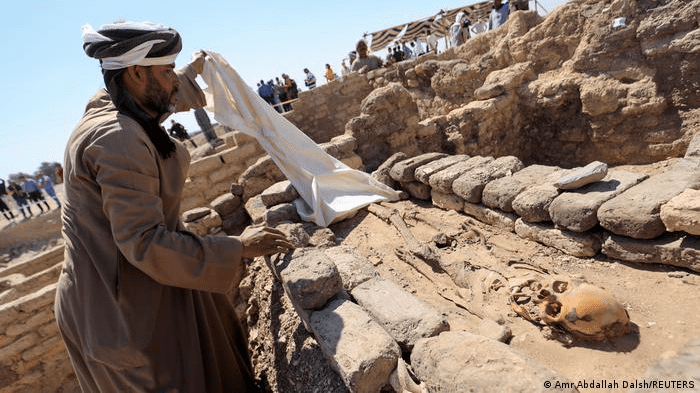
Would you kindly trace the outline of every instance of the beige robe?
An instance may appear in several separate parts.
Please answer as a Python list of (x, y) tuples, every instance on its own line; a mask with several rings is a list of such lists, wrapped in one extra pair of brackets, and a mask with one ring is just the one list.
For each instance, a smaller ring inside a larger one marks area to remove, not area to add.
[(253, 390), (253, 378), (243, 332), (225, 292), (240, 281), (243, 270), (240, 240), (229, 237), (202, 237), (183, 231), (179, 218), (180, 199), (190, 160), (188, 150), (176, 140), (177, 149), (170, 158), (163, 161), (141, 126), (136, 121), (117, 112), (106, 91), (102, 90), (91, 99), (84, 115), (68, 141), (65, 157), (65, 202), (62, 213), (65, 260), (57, 288), (55, 307), (56, 318), (81, 386), (86, 391), (244, 392)]

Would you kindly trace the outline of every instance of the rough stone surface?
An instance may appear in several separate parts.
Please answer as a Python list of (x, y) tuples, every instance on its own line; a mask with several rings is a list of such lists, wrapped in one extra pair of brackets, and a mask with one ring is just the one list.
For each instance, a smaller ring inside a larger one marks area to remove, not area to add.
[(696, 189), (700, 188), (700, 162), (695, 159), (681, 159), (667, 171), (654, 175), (603, 204), (599, 209), (597, 214), (600, 225), (616, 234), (639, 239), (651, 239), (661, 236), (666, 230), (665, 226), (660, 217), (660, 207), (688, 188)]
[(442, 170), (430, 176), (428, 183), (434, 190), (444, 193), (453, 193), (453, 182), (464, 173), (484, 165), (494, 160), (493, 157), (474, 156), (464, 161), (458, 163)]
[(268, 208), (279, 204), (291, 202), (300, 196), (289, 180), (285, 180), (274, 184), (263, 191), (260, 195), (263, 204)]
[(447, 210), (462, 211), (464, 206), (464, 200), (458, 196), (450, 193), (443, 193), (432, 189), (431, 194), (433, 205)]
[(460, 162), (468, 160), (470, 156), (464, 155), (452, 155), (428, 163), (416, 168), (415, 173), (415, 179), (429, 186), (429, 178), (434, 174), (442, 170)]
[(579, 188), (588, 184), (602, 180), (607, 175), (608, 169), (608, 165), (599, 161), (595, 161), (581, 168), (575, 168), (554, 183), (554, 186), (563, 190), (571, 190)]
[(356, 255), (351, 248), (340, 246), (324, 249), (325, 254), (334, 262), (341, 276), (344, 289), (349, 292), (359, 285), (371, 279), (379, 277), (379, 273), (371, 262), (363, 258)]
[(373, 172), (372, 171), (371, 177), (380, 182), (388, 186), (393, 189), (397, 189), (397, 182), (390, 176), (390, 172), (393, 167), (398, 163), (406, 160), (408, 157), (405, 153), (401, 152), (396, 152), (385, 161)]
[(407, 159), (398, 163), (392, 167), (389, 173), (392, 178), (396, 181), (404, 183), (412, 182), (416, 181), (415, 174), (415, 170), (419, 167), (433, 161), (446, 157), (448, 154), (436, 152), (429, 152), (431, 153), (426, 153)]
[(244, 206), (247, 212), (250, 217), (253, 224), (262, 224), (265, 220), (265, 216), (267, 209), (264, 204), (260, 195), (257, 195), (249, 199), (248, 199)]
[(440, 312), (393, 282), (382, 278), (373, 278), (358, 285), (349, 293), (356, 299), (357, 303), (370, 313), (398, 343), (405, 352), (409, 352), (413, 347), (418, 339), (432, 337), (444, 331), (449, 330), (448, 322)]
[[(664, 385), (659, 391), (667, 390), (669, 391), (676, 390), (680, 391), (698, 389), (700, 386), (700, 337), (696, 337), (692, 339), (676, 353), (660, 359), (646, 370), (642, 380), (647, 381), (663, 381)], [(650, 391), (642, 386), (631, 389), (629, 393), (640, 393)], [(669, 385), (674, 382), (678, 383), (678, 385)]]
[(601, 249), (602, 245), (602, 241), (599, 235), (587, 232), (585, 233), (571, 232), (553, 228), (552, 226), (540, 223), (529, 223), (520, 218), (516, 220), (514, 230), (520, 237), (538, 242), (548, 246), (556, 248), (570, 255), (581, 257), (588, 257), (596, 255)]
[(223, 218), (225, 218), (237, 211), (241, 205), (241, 197), (231, 193), (227, 193), (218, 197), (210, 203), (210, 207), (214, 210)]
[(464, 213), (473, 217), (482, 222), (513, 232), (514, 231), (515, 221), (519, 217), (513, 213), (509, 213), (492, 209), (480, 204), (474, 204), (465, 202), (463, 206), (463, 211)]
[(549, 208), (552, 202), (559, 194), (559, 189), (549, 184), (542, 184), (526, 190), (517, 196), (512, 203), (513, 210), (525, 221), (530, 222), (537, 222), (552, 221), (549, 212)]
[(605, 234), (601, 252), (611, 258), (629, 262), (644, 263), (654, 263), (677, 266), (700, 272), (700, 238), (681, 233), (672, 233), (650, 240), (639, 240), (612, 234)]
[(312, 313), (310, 320), (311, 328), (322, 350), (351, 392), (377, 392), (388, 383), (390, 375), (393, 371), (401, 354), (399, 346), (383, 328), (359, 306), (347, 300), (334, 300), (323, 309)]
[(549, 207), (550, 218), (557, 227), (576, 232), (585, 232), (598, 224), (597, 211), (602, 204), (642, 181), (646, 179), (647, 175), (612, 169), (604, 179), (570, 192), (564, 192), (554, 199)]
[(342, 289), (342, 281), (339, 273), (334, 263), (321, 250), (307, 249), (297, 249), (290, 255), (284, 258), (283, 262), (277, 265), (280, 277), (293, 302), (300, 307), (308, 310), (317, 309), (323, 307), (329, 299), (338, 294)]
[[(474, 391), (479, 392), (547, 392), (552, 391), (543, 386), (543, 381), (556, 381), (565, 382), (566, 380), (541, 364), (505, 344), (489, 338), (461, 331), (442, 332), (438, 337), (418, 340), (411, 355), (411, 364), (415, 373), (429, 391), (454, 392)], [(575, 388), (562, 391), (577, 392)]]
[(673, 198), (667, 203), (661, 206), (660, 213), (660, 217), (668, 232), (683, 231), (695, 235), (700, 235), (700, 190), (687, 189), (677, 196)]
[(473, 169), (463, 174), (453, 181), (452, 188), (454, 193), (470, 203), (480, 203), (482, 199), (482, 193), (485, 186), (493, 180), (510, 175), (524, 168), (522, 161), (516, 157), (512, 156), (500, 157), (482, 166)]
[(520, 193), (529, 188), (543, 183), (546, 177), (561, 169), (553, 166), (537, 165), (532, 165), (517, 172), (510, 176), (503, 177), (492, 181), (485, 186), (482, 196), (482, 203), (486, 206), (499, 209), (505, 212), (513, 212), (512, 202)]
[(206, 216), (210, 214), (210, 209), (206, 207), (199, 207), (187, 211), (182, 214), (182, 219), (183, 223), (191, 222)]
[(431, 190), (430, 186), (420, 182), (416, 181), (411, 181), (413, 182), (401, 183), (402, 189), (406, 191), (410, 196), (414, 198), (423, 200), (427, 200), (431, 199)]

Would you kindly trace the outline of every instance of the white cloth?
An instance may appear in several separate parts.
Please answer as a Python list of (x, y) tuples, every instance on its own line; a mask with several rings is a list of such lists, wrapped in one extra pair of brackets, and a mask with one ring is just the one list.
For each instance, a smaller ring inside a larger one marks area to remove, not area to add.
[(373, 179), (367, 173), (352, 169), (326, 153), (311, 139), (269, 105), (245, 83), (234, 69), (217, 53), (207, 51), (202, 78), (206, 82), (207, 109), (214, 114), (215, 119), (222, 124), (255, 137), (296, 189), (305, 203), (295, 203), (300, 217), (306, 221), (312, 221), (320, 226), (326, 226), (337, 220), (341, 220), (354, 215), (356, 211), (372, 203), (385, 200), (393, 201), (399, 199), (399, 192)]

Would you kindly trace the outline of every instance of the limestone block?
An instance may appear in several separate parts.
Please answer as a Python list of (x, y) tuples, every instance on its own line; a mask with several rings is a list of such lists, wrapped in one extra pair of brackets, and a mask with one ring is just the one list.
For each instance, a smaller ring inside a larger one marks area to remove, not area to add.
[(304, 227), (304, 224), (300, 223), (283, 223), (276, 226), (276, 228), (285, 234), (290, 243), (296, 248), (302, 248), (308, 246), (310, 237)]
[(485, 84), (474, 91), (475, 98), (478, 100), (486, 100), (497, 97), (505, 93), (505, 87), (501, 84)]
[(453, 210), (459, 212), (463, 210), (464, 200), (458, 196), (451, 194), (443, 193), (432, 189), (431, 193), (432, 203), (436, 206), (446, 210)]
[(232, 214), (240, 208), (242, 201), (240, 196), (234, 195), (230, 193), (227, 193), (220, 196), (213, 200), (210, 204), (211, 209), (215, 210), (219, 215), (223, 218), (227, 217)]
[(241, 167), (234, 165), (228, 165), (210, 173), (208, 178), (211, 183), (216, 183), (225, 182), (229, 183), (236, 180), (242, 171)]
[(445, 193), (453, 193), (453, 182), (463, 174), (471, 170), (485, 165), (494, 160), (493, 157), (474, 156), (446, 168), (430, 176), (427, 183), (435, 190)]
[(245, 209), (240, 208), (235, 210), (232, 214), (222, 218), (222, 230), (228, 235), (233, 236), (237, 236), (241, 234), (249, 222), (250, 217)]
[(452, 184), (453, 192), (470, 203), (480, 203), (482, 199), (482, 193), (485, 186), (490, 182), (496, 179), (510, 175), (524, 168), (522, 161), (516, 157), (512, 156), (504, 156), (496, 159), (482, 166), (473, 169), (465, 173), (456, 179)]
[(222, 224), (222, 220), (220, 215), (215, 211), (209, 209), (209, 214), (205, 216), (201, 217), (196, 220), (189, 222), (184, 223), (184, 228), (188, 231), (201, 236), (216, 232), (216, 231), (221, 229)]
[(272, 207), (265, 212), (264, 217), (264, 222), (269, 226), (273, 227), (280, 223), (287, 221), (297, 222), (301, 220), (297, 212), (295, 204), (289, 203), (284, 203)]
[(323, 248), (332, 247), (337, 245), (337, 240), (335, 234), (331, 229), (324, 227), (317, 226), (316, 224), (308, 222), (304, 223), (305, 230), (310, 234), (309, 242), (310, 247), (318, 247)]
[(229, 191), (229, 186), (228, 182), (223, 182), (219, 183), (213, 183), (207, 188), (203, 190), (203, 195), (206, 200), (209, 201), (213, 200), (219, 196)]
[(646, 179), (647, 175), (614, 169), (609, 171), (607, 176), (600, 181), (592, 183), (573, 191), (562, 193), (552, 201), (549, 207), (550, 218), (557, 227), (576, 232), (584, 232), (598, 224), (597, 211), (602, 204), (642, 181)]
[(342, 291), (342, 279), (333, 261), (320, 250), (308, 249), (297, 249), (284, 260), (283, 264), (278, 265), (279, 274), (283, 285), (288, 292), (292, 301), (302, 309), (311, 310), (321, 308), (333, 297)]
[(700, 133), (695, 132), (692, 137), (690, 142), (686, 150), (685, 158), (700, 158)]
[(469, 155), (452, 155), (436, 160), (430, 162), (416, 168), (414, 175), (416, 180), (429, 185), (429, 178), (434, 174), (459, 162), (465, 161), (469, 159)]
[[(550, 392), (542, 381), (568, 381), (562, 375), (558, 375), (527, 355), (505, 344), (489, 338), (462, 331), (441, 332), (440, 336), (418, 340), (411, 354), (411, 365), (418, 378), (424, 383), (428, 392), (456, 392), (472, 391), (477, 392)], [(576, 392), (575, 387), (562, 391)]]
[(564, 231), (542, 223), (529, 223), (520, 218), (515, 223), (514, 231), (522, 238), (532, 240), (540, 243), (560, 250), (570, 255), (578, 257), (588, 257), (596, 255), (602, 249), (602, 239), (596, 234), (588, 232), (583, 233)]
[(695, 235), (700, 235), (700, 190), (687, 189), (677, 196), (673, 198), (667, 203), (661, 206), (660, 215), (662, 221), (669, 232), (682, 231)]
[(513, 232), (514, 231), (515, 221), (519, 218), (515, 214), (492, 209), (481, 204), (476, 204), (465, 202), (463, 206), (463, 212), (468, 215), (471, 216), (484, 223), (501, 228), (505, 230)]
[(391, 281), (380, 278), (376, 278), (365, 281), (349, 292), (357, 302), (361, 306), (371, 314), (398, 343), (404, 352), (409, 352), (413, 347), (418, 339), (436, 336), (444, 331), (449, 330), (449, 325), (446, 319), (439, 311)]
[(348, 157), (352, 155), (357, 145), (357, 141), (352, 135), (343, 134), (338, 136), (334, 137), (328, 142), (319, 144), (320, 147), (328, 154), (337, 159)]
[(262, 202), (266, 207), (271, 207), (283, 203), (288, 203), (299, 197), (299, 194), (289, 180), (285, 180), (274, 184), (266, 189), (260, 194)]
[(357, 255), (350, 247), (344, 246), (336, 246), (324, 250), (325, 254), (334, 262), (341, 276), (344, 289), (349, 292), (359, 285), (373, 278), (378, 278), (379, 274), (373, 264), (366, 259)]
[(406, 183), (416, 181), (415, 176), (415, 170), (419, 167), (433, 161), (446, 157), (447, 155), (443, 153), (432, 152), (419, 155), (400, 162), (392, 167), (389, 173), (393, 179), (399, 182)]
[(513, 212), (512, 202), (520, 193), (529, 188), (545, 182), (546, 177), (561, 169), (554, 166), (536, 165), (532, 165), (517, 172), (510, 176), (503, 177), (489, 182), (484, 188), (482, 195), (482, 203), (486, 206), (499, 209), (505, 212)]
[(311, 328), (318, 343), (322, 350), (351, 392), (373, 393), (378, 392), (389, 382), (389, 378), (396, 366), (401, 353), (399, 346), (383, 328), (359, 306), (347, 300), (333, 300), (324, 309), (312, 313), (310, 320)]
[(674, 197), (689, 188), (694, 189), (700, 189), (700, 162), (695, 159), (680, 159), (680, 160), (665, 172), (653, 175), (644, 181), (602, 204), (598, 210), (597, 216), (601, 226), (616, 234), (638, 239), (652, 239), (660, 236), (667, 230), (660, 217), (660, 208)]
[(341, 162), (350, 168), (354, 169), (361, 170), (364, 166), (362, 159), (359, 155), (355, 154), (353, 154), (340, 160)]
[(423, 200), (427, 200), (431, 199), (431, 187), (421, 182), (415, 181), (405, 182), (400, 183), (402, 189), (406, 191), (410, 196), (414, 198)]
[(605, 234), (602, 249), (602, 253), (611, 258), (636, 263), (654, 263), (677, 266), (700, 272), (700, 238), (679, 232), (677, 233), (667, 233), (660, 237), (652, 240), (639, 240), (612, 234)]
[(389, 175), (390, 171), (397, 163), (408, 159), (408, 157), (405, 153), (401, 152), (397, 152), (392, 155), (377, 168), (371, 175), (372, 178), (384, 184), (393, 189), (397, 189), (397, 184), (395, 180)]
[(265, 220), (265, 216), (267, 209), (262, 201), (262, 197), (260, 195), (256, 195), (248, 200), (245, 204), (245, 209), (250, 217), (253, 224), (262, 224)]
[[(682, 391), (686, 389), (697, 388), (700, 384), (700, 337), (695, 337), (682, 346), (677, 353), (669, 354), (665, 354), (657, 361), (649, 367), (644, 375), (641, 379), (644, 381), (668, 381), (664, 383), (674, 382), (679, 385), (669, 386), (669, 390), (677, 390)], [(629, 393), (641, 393), (650, 391), (642, 386), (631, 389)]]
[(55, 265), (63, 260), (64, 252), (64, 245), (59, 245), (39, 254), (33, 258), (22, 262), (14, 263), (6, 267), (0, 268), (0, 278), (8, 276), (12, 274), (19, 274), (24, 276), (28, 276), (48, 268)]
[(607, 164), (598, 161), (594, 161), (583, 167), (579, 168), (575, 168), (554, 183), (554, 186), (563, 190), (571, 190), (579, 188), (591, 183), (592, 183), (602, 180), (608, 174), (608, 168)]
[(524, 191), (515, 198), (512, 203), (513, 210), (525, 221), (530, 222), (536, 222), (551, 221), (549, 212), (549, 208), (552, 202), (559, 194), (559, 189), (550, 184), (542, 184), (528, 189)]

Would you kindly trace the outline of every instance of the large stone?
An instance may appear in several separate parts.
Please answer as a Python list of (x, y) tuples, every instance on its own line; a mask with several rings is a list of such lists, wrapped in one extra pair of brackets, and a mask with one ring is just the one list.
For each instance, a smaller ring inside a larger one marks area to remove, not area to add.
[(335, 264), (322, 251), (313, 249), (297, 249), (290, 255), (284, 258), (283, 262), (277, 266), (281, 280), (293, 303), (306, 310), (321, 308), (333, 297), (342, 291), (342, 280)]
[(225, 218), (237, 211), (241, 205), (242, 201), (240, 196), (235, 195), (231, 193), (227, 193), (218, 197), (210, 203), (210, 207), (214, 210), (223, 218)]
[[(633, 382), (653, 382), (661, 385), (654, 391), (686, 391), (698, 389), (700, 386), (700, 337), (695, 337), (681, 347), (677, 353), (662, 358), (650, 366), (642, 378)], [(641, 383), (637, 386), (634, 386), (629, 393), (640, 393), (650, 391)]]
[(265, 216), (267, 209), (264, 204), (260, 195), (257, 195), (247, 200), (245, 204), (245, 209), (250, 217), (253, 224), (262, 224), (265, 220)]
[(433, 189), (443, 193), (453, 193), (453, 182), (464, 173), (476, 168), (480, 167), (494, 160), (493, 157), (475, 156), (446, 168), (430, 176), (428, 183)]
[(492, 181), (485, 186), (482, 195), (482, 203), (488, 207), (497, 208), (505, 212), (513, 212), (512, 202), (520, 193), (529, 188), (544, 183), (546, 178), (550, 175), (560, 170), (560, 168), (554, 166), (536, 165), (532, 165), (517, 172), (510, 176), (503, 177)]
[(595, 182), (573, 191), (562, 193), (552, 201), (549, 207), (550, 218), (557, 227), (576, 232), (585, 232), (598, 224), (597, 211), (602, 204), (642, 181), (649, 176), (621, 170), (609, 170), (607, 176), (601, 181)]
[(285, 180), (274, 184), (263, 191), (260, 195), (262, 203), (268, 208), (279, 204), (291, 202), (300, 196), (289, 180)]
[(431, 190), (430, 186), (420, 182), (416, 181), (410, 182), (401, 183), (402, 189), (407, 192), (410, 196), (414, 198), (423, 200), (427, 200), (431, 199)]
[(512, 205), (514, 210), (524, 221), (531, 222), (536, 222), (551, 221), (549, 212), (549, 208), (552, 202), (559, 194), (559, 189), (550, 184), (542, 184), (526, 190), (520, 194), (513, 200)]
[(510, 175), (524, 168), (522, 161), (516, 157), (512, 156), (504, 156), (496, 159), (482, 166), (473, 169), (465, 173), (453, 181), (452, 188), (454, 193), (470, 203), (480, 203), (482, 199), (482, 193), (485, 186), (490, 182), (496, 179)]
[(183, 223), (193, 222), (206, 216), (210, 214), (211, 211), (212, 210), (206, 207), (198, 207), (187, 211), (182, 214), (182, 219)]
[(521, 352), (493, 339), (461, 331), (442, 332), (438, 337), (422, 339), (417, 342), (411, 354), (411, 365), (416, 375), (425, 385), (428, 392), (539, 392), (564, 391), (577, 392), (575, 388), (557, 390), (548, 388), (543, 382), (567, 382), (566, 378), (558, 374)]
[(323, 309), (312, 313), (310, 320), (311, 329), (315, 338), (322, 350), (351, 392), (374, 393), (379, 392), (384, 386), (388, 384), (389, 378), (396, 366), (401, 353), (399, 346), (381, 326), (359, 306), (347, 300), (340, 299), (332, 301)]
[(466, 161), (470, 157), (466, 155), (452, 155), (428, 163), (419, 167), (415, 171), (415, 179), (425, 184), (429, 184), (429, 178), (434, 174), (459, 162)]
[(464, 203), (463, 199), (458, 196), (451, 193), (443, 193), (432, 189), (431, 193), (432, 203), (436, 206), (446, 210), (453, 210), (459, 212), (463, 210)]
[(608, 169), (607, 164), (598, 161), (594, 161), (583, 167), (579, 168), (575, 168), (555, 182), (554, 186), (563, 190), (571, 190), (579, 188), (588, 184), (602, 180), (607, 175)]
[(394, 180), (400, 182), (411, 182), (416, 181), (415, 174), (415, 170), (419, 167), (433, 161), (446, 157), (447, 155), (443, 153), (432, 152), (419, 155), (400, 162), (392, 167), (389, 173)]
[(393, 189), (397, 189), (397, 182), (390, 176), (390, 172), (392, 168), (396, 166), (399, 162), (405, 161), (408, 158), (406, 154), (402, 152), (397, 152), (391, 156), (385, 161), (373, 172), (372, 171), (371, 177)]
[(538, 242), (545, 245), (558, 249), (570, 255), (581, 257), (588, 257), (596, 255), (601, 249), (602, 243), (600, 236), (593, 233), (583, 233), (564, 231), (542, 223), (529, 223), (520, 218), (515, 223), (515, 231), (520, 237)]
[(334, 262), (341, 276), (344, 289), (349, 292), (359, 285), (373, 278), (379, 277), (379, 274), (373, 264), (364, 258), (357, 255), (350, 247), (338, 246), (324, 250), (325, 254)]
[(661, 206), (660, 215), (661, 219), (667, 230), (671, 232), (682, 231), (695, 235), (700, 235), (700, 190), (687, 189), (664, 205)]
[(487, 207), (480, 204), (466, 203), (463, 204), (463, 212), (466, 214), (471, 216), (484, 223), (512, 232), (514, 231), (515, 222), (518, 218), (515, 214), (496, 210)]
[(413, 347), (418, 339), (432, 337), (444, 331), (449, 330), (449, 325), (445, 317), (437, 310), (391, 281), (380, 278), (374, 278), (361, 283), (350, 292), (357, 303), (370, 313), (398, 343), (405, 352), (409, 352)]
[(689, 188), (694, 189), (700, 188), (700, 162), (696, 159), (681, 159), (667, 171), (653, 176), (606, 202), (599, 208), (597, 216), (601, 226), (616, 234), (639, 239), (652, 239), (660, 236), (667, 230), (660, 217), (660, 208), (674, 197)]
[(656, 239), (650, 240), (639, 240), (612, 234), (607, 234), (604, 238), (602, 253), (611, 258), (636, 263), (653, 263), (677, 266), (700, 272), (700, 239), (696, 237), (678, 232), (680, 233), (668, 233)]

